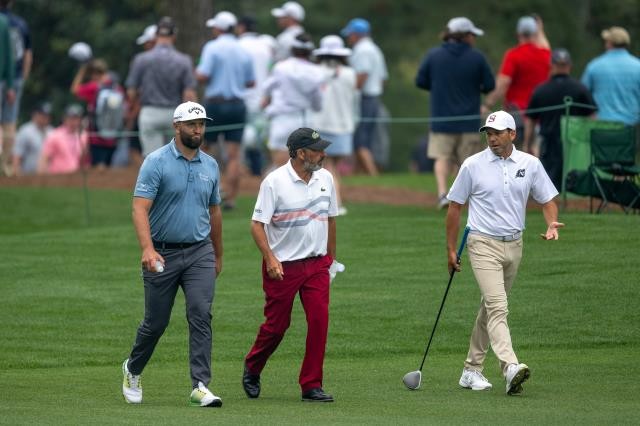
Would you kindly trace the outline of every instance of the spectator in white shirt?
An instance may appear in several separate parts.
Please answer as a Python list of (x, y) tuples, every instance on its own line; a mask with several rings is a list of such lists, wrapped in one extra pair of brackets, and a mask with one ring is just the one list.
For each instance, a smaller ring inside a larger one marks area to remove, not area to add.
[(271, 75), (266, 81), (264, 87), (265, 97), (262, 104), (267, 116), (271, 120), (270, 125), (268, 147), (270, 151), (272, 166), (278, 167), (286, 163), (289, 158), (287, 143), (288, 136), (295, 130), (302, 127), (310, 127), (312, 119), (312, 111), (319, 111), (322, 106), (321, 86), (325, 80), (320, 67), (308, 60), (315, 46), (307, 33), (297, 36), (292, 48), (292, 57), (279, 62), (274, 67)]
[(347, 211), (342, 202), (338, 165), (340, 160), (353, 154), (353, 134), (355, 127), (355, 119), (356, 101), (358, 93), (355, 69), (347, 65), (347, 59), (351, 53), (351, 49), (344, 47), (344, 43), (338, 35), (329, 35), (322, 38), (320, 42), (320, 47), (313, 52), (318, 61), (327, 83), (322, 86), (322, 109), (314, 115), (314, 128), (318, 130), (323, 138), (333, 143), (326, 150), (327, 160), (324, 166), (334, 175), (334, 184), (338, 196), (339, 214), (344, 215)]
[(388, 78), (388, 73), (383, 53), (370, 37), (371, 30), (369, 22), (361, 18), (353, 18), (341, 32), (341, 34), (353, 48), (353, 53), (350, 59), (351, 66), (356, 70), (358, 87), (361, 91), (360, 115), (361, 120), (356, 129), (354, 137), (354, 145), (357, 158), (365, 172), (370, 175), (378, 175), (378, 170), (372, 152), (375, 135), (376, 122), (381, 108), (379, 98), (383, 92), (385, 82)]
[(300, 4), (294, 1), (288, 1), (278, 8), (271, 9), (271, 13), (277, 20), (278, 25), (283, 31), (276, 37), (277, 45), (275, 60), (278, 61), (283, 60), (291, 56), (291, 49), (296, 37), (305, 31), (301, 24), (305, 18), (305, 10)]

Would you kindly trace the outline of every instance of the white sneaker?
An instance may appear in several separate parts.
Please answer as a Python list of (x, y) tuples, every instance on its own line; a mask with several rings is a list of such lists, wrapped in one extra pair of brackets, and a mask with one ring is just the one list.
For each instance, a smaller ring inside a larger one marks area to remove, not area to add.
[(464, 388), (475, 390), (488, 390), (492, 388), (492, 384), (483, 376), (481, 372), (472, 369), (464, 368), (462, 375), (459, 381), (459, 385)]
[(522, 363), (518, 364), (508, 364), (507, 371), (505, 376), (506, 384), (506, 394), (511, 395), (518, 394), (522, 392), (522, 385), (530, 376), (530, 372), (529, 367), (525, 364)]
[(192, 406), (207, 407), (222, 407), (222, 400), (218, 397), (213, 394), (202, 382), (198, 382), (198, 387), (194, 388), (190, 396), (190, 403)]
[(135, 375), (129, 372), (127, 365), (129, 360), (127, 358), (122, 365), (123, 377), (122, 392), (125, 399), (127, 403), (134, 404), (140, 404), (142, 401), (142, 392), (141, 375)]

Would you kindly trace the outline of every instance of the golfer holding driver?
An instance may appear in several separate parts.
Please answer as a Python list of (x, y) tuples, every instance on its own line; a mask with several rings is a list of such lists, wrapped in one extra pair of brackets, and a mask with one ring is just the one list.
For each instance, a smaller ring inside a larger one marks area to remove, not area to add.
[(548, 240), (558, 240), (558, 228), (565, 225), (557, 221), (558, 211), (553, 199), (558, 193), (539, 160), (532, 155), (516, 150), (513, 144), (516, 134), (514, 118), (506, 112), (498, 111), (489, 115), (480, 131), (485, 133), (489, 147), (465, 160), (447, 196), (450, 202), (446, 222), (447, 245), (449, 270), (461, 271), (456, 261), (456, 244), (462, 207), (469, 201), (468, 225), (470, 229), (467, 245), (470, 263), (481, 292), (481, 303), (470, 340), (470, 346), (459, 383), (462, 387), (477, 390), (491, 389), (492, 385), (482, 374), (486, 354), (490, 345), (498, 359), (506, 382), (506, 392), (510, 395), (522, 393), (522, 382), (528, 379), (530, 371), (527, 365), (519, 361), (513, 349), (507, 320), (508, 308), (507, 296), (514, 282), (522, 256), (522, 234), (525, 227), (525, 211), (529, 195), (542, 206), (542, 212), (548, 227), (542, 238)]
[(184, 293), (187, 320), (189, 325), (189, 355), (192, 391), (190, 397), (190, 405), (204, 407), (219, 407), (223, 402), (207, 388), (211, 379), (211, 357), (212, 345), (211, 312), (216, 280), (222, 269), (222, 220), (219, 190), (219, 168), (216, 160), (199, 150), (204, 138), (205, 122), (210, 121), (203, 106), (194, 102), (186, 102), (178, 105), (173, 114), (174, 140), (148, 155), (141, 166), (134, 191), (133, 206), (133, 222), (142, 252), (141, 258), (145, 300), (145, 312), (128, 359), (123, 362), (123, 394), (127, 403), (142, 403), (141, 375), (169, 322), (176, 294), (180, 287)]
[(334, 261), (336, 249), (336, 229), (335, 218), (338, 214), (336, 194), (332, 175), (322, 167), (326, 149), (331, 143), (322, 139), (317, 131), (309, 128), (299, 128), (290, 134), (287, 141), (290, 159), (287, 163), (270, 173), (262, 182), (252, 218), (251, 231), (256, 244), (263, 257), (262, 268), (263, 289), (266, 301), (264, 309), (265, 321), (260, 327), (254, 344), (246, 357), (243, 378), (243, 386), (248, 398), (257, 398), (260, 393), (260, 375), (269, 357), (277, 348), (290, 324), (292, 306), (298, 293), (306, 315), (307, 325), (306, 350), (299, 376), (303, 402), (333, 402), (333, 397), (323, 391), (323, 364), (327, 337), (330, 276), (329, 269)]

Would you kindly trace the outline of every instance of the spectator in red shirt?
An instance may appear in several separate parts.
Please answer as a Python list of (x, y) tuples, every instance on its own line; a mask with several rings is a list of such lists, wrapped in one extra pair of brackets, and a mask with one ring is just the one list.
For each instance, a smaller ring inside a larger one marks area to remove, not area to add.
[(105, 87), (110, 87), (116, 84), (109, 73), (107, 63), (101, 59), (94, 59), (80, 67), (71, 85), (71, 92), (77, 97), (86, 103), (89, 122), (89, 147), (92, 167), (103, 169), (111, 165), (113, 155), (117, 146), (117, 138), (105, 138), (97, 135), (96, 116), (96, 111), (98, 95), (101, 89)]
[(524, 132), (523, 112), (526, 108), (535, 87), (549, 79), (551, 52), (549, 42), (545, 34), (542, 20), (538, 15), (521, 17), (518, 22), (517, 28), (518, 45), (506, 51), (497, 78), (495, 90), (487, 96), (481, 110), (483, 115), (489, 114), (498, 102), (503, 101), (503, 110), (510, 112), (516, 122), (516, 130), (517, 138), (515, 142), (518, 149), (522, 148), (522, 136)]

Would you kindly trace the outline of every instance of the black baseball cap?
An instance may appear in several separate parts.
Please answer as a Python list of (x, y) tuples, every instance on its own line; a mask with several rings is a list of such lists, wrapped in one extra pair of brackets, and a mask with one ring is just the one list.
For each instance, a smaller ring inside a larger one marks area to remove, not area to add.
[(552, 54), (551, 61), (554, 64), (571, 64), (572, 62), (570, 53), (566, 49), (562, 48), (558, 48), (553, 50)]
[(52, 111), (52, 107), (51, 103), (47, 101), (44, 101), (39, 103), (34, 107), (33, 112), (36, 112), (48, 115), (50, 115)]
[(292, 132), (287, 139), (287, 145), (290, 150), (295, 150), (305, 148), (317, 151), (323, 151), (332, 143), (321, 138), (319, 132), (313, 129), (304, 127), (306, 128), (300, 128)]
[(156, 34), (162, 36), (170, 36), (175, 34), (176, 30), (176, 26), (174, 20), (168, 16), (164, 16), (158, 21), (157, 26)]

